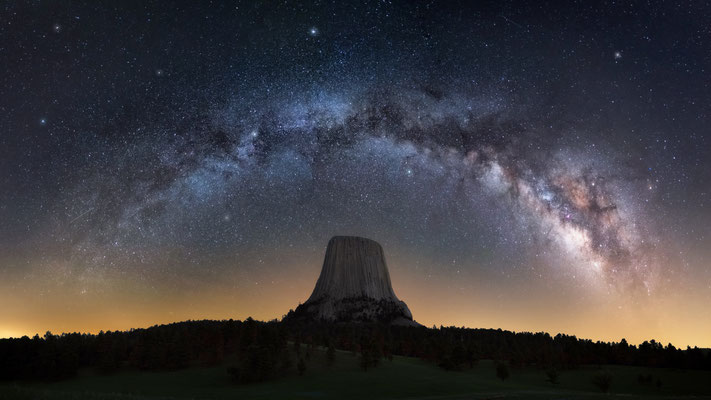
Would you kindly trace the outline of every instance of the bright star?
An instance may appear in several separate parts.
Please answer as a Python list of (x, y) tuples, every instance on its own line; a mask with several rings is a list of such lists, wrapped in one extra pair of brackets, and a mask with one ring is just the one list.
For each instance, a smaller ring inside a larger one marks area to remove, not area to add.
[(309, 35), (313, 37), (314, 37), (319, 35), (319, 31), (317, 27), (311, 27), (309, 30)]

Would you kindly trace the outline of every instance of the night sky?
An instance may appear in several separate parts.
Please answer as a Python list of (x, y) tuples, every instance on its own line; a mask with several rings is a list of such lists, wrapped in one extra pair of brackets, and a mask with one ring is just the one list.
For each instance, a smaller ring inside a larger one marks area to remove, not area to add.
[(383, 244), (395, 291), (423, 325), (448, 325), (571, 334), (591, 339), (639, 342), (651, 338), (681, 346), (711, 346), (711, 6), (704, 2), (435, 2), (346, 1), (318, 2), (234, 1), (214, 2), (4, 1), (0, 8), (0, 337), (80, 331), (127, 329), (189, 319), (276, 319), (308, 298), (319, 274), (326, 244), (331, 235), (363, 235)]

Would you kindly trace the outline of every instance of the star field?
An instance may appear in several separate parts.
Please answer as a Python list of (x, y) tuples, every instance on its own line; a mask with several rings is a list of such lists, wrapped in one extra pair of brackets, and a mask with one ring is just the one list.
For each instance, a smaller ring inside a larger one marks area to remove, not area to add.
[(8, 336), (39, 331), (121, 329), (188, 318), (277, 318), (308, 296), (317, 275), (327, 240), (334, 235), (362, 235), (383, 243), (396, 290), (420, 322), (570, 333), (605, 340), (658, 338), (680, 344), (711, 345), (702, 332), (711, 326), (700, 320), (711, 297), (710, 236), (711, 145), (709, 136), (711, 40), (710, 8), (699, 3), (577, 2), (444, 4), (373, 1), (360, 4), (337, 2), (252, 2), (145, 4), (8, 2), (2, 6), (0, 57), (7, 71), (2, 75), (0, 160), (0, 300), (13, 305), (0, 312), (0, 335)]

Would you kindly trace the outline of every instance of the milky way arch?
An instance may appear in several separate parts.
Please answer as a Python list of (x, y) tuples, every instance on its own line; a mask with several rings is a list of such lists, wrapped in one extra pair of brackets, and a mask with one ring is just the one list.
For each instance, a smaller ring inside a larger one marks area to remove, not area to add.
[[(98, 168), (66, 199), (67, 221), (59, 221), (60, 230), (71, 230), (73, 258), (81, 265), (99, 265), (132, 262), (150, 263), (175, 246), (196, 259), (204, 248), (228, 252), (261, 229), (264, 238), (276, 235), (272, 231), (297, 231), (305, 226), (343, 222), (335, 203), (358, 202), (357, 208), (345, 209), (365, 226), (378, 223), (378, 216), (387, 214), (397, 223), (440, 209), (444, 224), (456, 225), (463, 215), (473, 212), (479, 219), (463, 229), (478, 229), (476, 224), (487, 223), (502, 234), (497, 240), (512, 240), (518, 247), (545, 252), (590, 282), (618, 288), (653, 290), (657, 271), (648, 256), (653, 249), (648, 230), (639, 226), (639, 206), (624, 193), (625, 185), (636, 185), (634, 175), (605, 168), (606, 156), (602, 153), (576, 151), (570, 146), (550, 145), (551, 133), (527, 120), (527, 114), (499, 96), (418, 86), (326, 93), (319, 91), (288, 99), (271, 99), (257, 107), (234, 101), (174, 127), (152, 126), (148, 141), (144, 136), (107, 158), (105, 168)], [(421, 198), (417, 204), (402, 205), (412, 195)], [(514, 214), (516, 223), (500, 218), (501, 214)]]

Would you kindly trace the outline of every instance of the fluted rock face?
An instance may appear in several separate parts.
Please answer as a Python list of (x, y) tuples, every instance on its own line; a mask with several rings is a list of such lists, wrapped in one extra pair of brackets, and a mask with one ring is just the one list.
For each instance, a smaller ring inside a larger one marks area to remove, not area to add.
[(400, 324), (415, 325), (407, 305), (398, 299), (393, 290), (382, 247), (376, 242), (366, 238), (347, 236), (336, 236), (329, 240), (322, 270), (313, 292), (307, 301), (295, 310), (295, 315), (333, 321), (379, 321)]
[(367, 297), (378, 300), (383, 299), (396, 299), (387, 268), (382, 247), (376, 242), (366, 238), (347, 236), (336, 236), (331, 239), (328, 244), (322, 270), (313, 292), (308, 301), (314, 301), (324, 296), (329, 296), (334, 299), (339, 299), (355, 297)]

